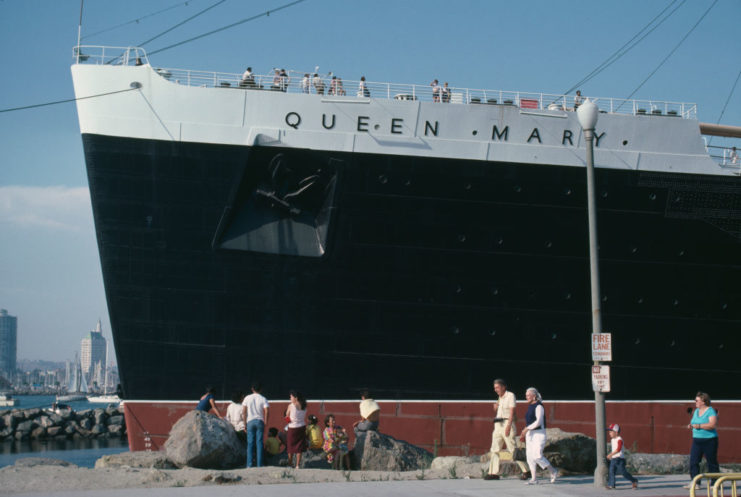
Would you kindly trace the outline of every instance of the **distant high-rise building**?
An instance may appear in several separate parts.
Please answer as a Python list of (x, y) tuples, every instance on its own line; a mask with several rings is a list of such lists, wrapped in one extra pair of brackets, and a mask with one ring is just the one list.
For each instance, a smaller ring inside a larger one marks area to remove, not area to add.
[(16, 370), (17, 350), (17, 317), (8, 315), (7, 309), (0, 309), (0, 372), (5, 378), (10, 380), (14, 375)]
[(81, 366), (83, 374), (85, 374), (88, 382), (92, 383), (95, 368), (98, 363), (105, 365), (106, 347), (106, 340), (102, 335), (101, 324), (100, 319), (97, 324), (96, 330), (90, 332), (81, 342)]

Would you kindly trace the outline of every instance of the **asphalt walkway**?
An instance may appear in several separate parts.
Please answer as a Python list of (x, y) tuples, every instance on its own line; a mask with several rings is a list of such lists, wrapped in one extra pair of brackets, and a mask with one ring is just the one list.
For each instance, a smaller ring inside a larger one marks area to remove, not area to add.
[[(688, 483), (688, 477), (680, 475), (664, 476), (643, 476), (639, 478), (639, 489), (632, 491), (628, 482), (618, 479), (617, 491), (594, 487), (592, 478), (583, 476), (562, 478), (553, 485), (543, 480), (539, 485), (529, 486), (517, 479), (507, 479), (496, 481), (487, 481), (475, 479), (330, 483), (254, 485), (237, 484), (184, 487), (78, 491), (70, 492), (50, 492), (18, 494), (23, 496), (88, 497), (201, 497), (205, 495), (212, 497), (398, 497), (405, 496), (446, 497), (519, 497), (559, 496), (572, 497), (629, 495), (634, 496), (689, 496), (689, 491), (681, 487)], [(707, 495), (705, 489), (697, 495)]]

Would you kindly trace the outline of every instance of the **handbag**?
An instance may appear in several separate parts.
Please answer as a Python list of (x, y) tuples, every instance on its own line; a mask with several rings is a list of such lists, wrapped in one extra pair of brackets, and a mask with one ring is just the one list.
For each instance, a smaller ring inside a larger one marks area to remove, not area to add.
[(516, 447), (513, 452), (512, 456), (514, 461), (526, 461), (526, 449), (521, 447)]

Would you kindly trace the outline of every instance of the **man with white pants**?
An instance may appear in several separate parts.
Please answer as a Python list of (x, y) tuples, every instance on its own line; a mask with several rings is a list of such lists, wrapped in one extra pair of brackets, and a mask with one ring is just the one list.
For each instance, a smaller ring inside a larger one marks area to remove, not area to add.
[[(495, 379), (493, 388), (498, 397), (498, 401), (494, 403), (495, 421), (492, 436), (492, 443), (490, 451), (490, 462), (488, 470), (488, 474), (483, 478), (486, 480), (496, 480), (500, 479), (500, 459), (499, 452), (505, 449), (513, 455), (516, 444), (516, 415), (515, 413), (516, 401), (514, 394), (507, 390), (507, 386), (505, 381), (501, 379)], [(527, 472), (527, 466), (521, 461), (515, 461), (518, 465), (523, 474), (522, 479), (530, 478)]]

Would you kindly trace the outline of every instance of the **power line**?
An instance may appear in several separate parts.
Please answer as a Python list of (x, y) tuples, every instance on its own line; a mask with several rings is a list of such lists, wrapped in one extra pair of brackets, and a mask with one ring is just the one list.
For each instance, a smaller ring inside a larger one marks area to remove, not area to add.
[(111, 31), (130, 24), (138, 23), (143, 20), (147, 18), (152, 17), (184, 5), (186, 6), (190, 3), (197, 0), (187, 0), (170, 6), (160, 10), (117, 25), (109, 27), (91, 34), (85, 36), (81, 38), (83, 40)]
[[(740, 69), (735, 81), (728, 96), (721, 112), (716, 123), (716, 124), (720, 124), (720, 123), (733, 94), (741, 77), (741, 69)], [(709, 147), (712, 142), (714, 136), (711, 136), (708, 142)]]
[(0, 109), (0, 113), (10, 112), (15, 111), (54, 105), (88, 99), (111, 95), (131, 91), (139, 88), (127, 88), (127, 89), (110, 92), (83, 97), (79, 97), (75, 98), (56, 101), (13, 108)]
[(663, 60), (659, 64), (625, 99), (625, 101), (629, 100), (663, 65), (683, 43), (701, 22), (715, 5), (717, 4), (718, 0), (715, 0), (711, 6), (707, 9), (693, 26)]
[(200, 35), (156, 50), (148, 53), (148, 56), (191, 42), (231, 28), (236, 26), (259, 18), (264, 16), (266, 17), (273, 13), (295, 5), (301, 3), (306, 0), (297, 0), (271, 10), (266, 11), (262, 13), (236, 22)]
[(585, 77), (563, 93), (565, 95), (570, 93), (575, 89), (581, 86), (596, 76), (608, 67), (614, 63), (640, 43), (644, 39), (674, 14), (685, 2), (685, 0), (654, 26), (634, 43), (632, 42), (646, 30), (674, 4), (679, 0), (671, 0), (663, 10), (652, 19), (630, 39), (602, 62)]
[(168, 33), (177, 28), (198, 17), (208, 11), (225, 2), (227, 0), (220, 0), (190, 17), (178, 23), (170, 28), (143, 42), (137, 46), (143, 46), (148, 43)]

